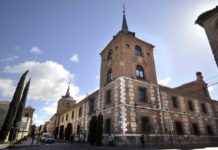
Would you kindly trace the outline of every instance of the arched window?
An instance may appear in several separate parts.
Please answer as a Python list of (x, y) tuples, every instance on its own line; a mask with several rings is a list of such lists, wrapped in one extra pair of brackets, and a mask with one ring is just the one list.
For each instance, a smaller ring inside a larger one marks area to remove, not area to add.
[(143, 56), (141, 47), (140, 47), (136, 45), (135, 48), (135, 55), (138, 56)]
[(107, 56), (107, 60), (111, 60), (112, 58), (112, 49), (110, 49)]
[(139, 79), (144, 80), (145, 79), (144, 70), (142, 66), (137, 65), (136, 70), (136, 78)]
[(107, 81), (108, 83), (112, 81), (112, 69), (109, 69), (107, 73)]

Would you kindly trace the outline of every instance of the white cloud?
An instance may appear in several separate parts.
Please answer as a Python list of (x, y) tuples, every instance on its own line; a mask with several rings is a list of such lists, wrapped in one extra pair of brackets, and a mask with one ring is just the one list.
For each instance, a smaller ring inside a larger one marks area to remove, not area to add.
[(35, 112), (33, 115), (33, 124), (36, 124), (38, 126), (44, 124), (44, 121), (40, 119), (39, 118), (37, 114)]
[(74, 54), (70, 59), (70, 61), (78, 63), (79, 61), (79, 55), (78, 54)]
[(0, 78), (0, 95), (1, 95), (6, 98), (6, 97), (9, 98), (7, 97), (12, 97), (13, 93), (15, 89), (14, 84), (13, 86), (13, 81), (10, 79)]
[[(73, 80), (74, 76), (73, 74), (64, 68), (64, 66), (56, 62), (52, 61), (39, 62), (35, 61), (26, 61), (26, 62), (16, 65), (12, 66), (8, 66), (4, 68), (4, 72), (11, 73), (22, 73), (26, 70), (30, 70), (31, 82), (30, 90), (29, 94), (29, 98), (35, 100), (46, 100), (44, 101), (51, 100), (56, 100), (60, 98), (61, 96), (65, 94), (68, 84), (68, 82)], [(70, 91), (72, 96), (75, 97), (79, 97), (79, 87), (72, 83), (70, 86)], [(4, 90), (2, 92), (6, 94), (8, 93), (8, 89), (4, 87), (3, 86), (0, 90)]]
[(96, 75), (96, 79), (99, 80), (100, 80), (100, 76), (98, 75)]
[(208, 87), (208, 91), (210, 92), (214, 92), (214, 88), (212, 87)]
[(42, 54), (43, 52), (39, 47), (35, 46), (31, 48), (30, 52), (36, 54)]
[(19, 56), (15, 56), (17, 55), (5, 58), (1, 58), (0, 61), (1, 62), (8, 62), (13, 61), (19, 58)]
[(53, 102), (53, 103), (48, 105), (43, 108), (43, 112), (44, 110), (48, 115), (52, 115), (56, 113), (57, 107), (57, 102)]
[(164, 86), (169, 86), (169, 82), (170, 83), (172, 79), (169, 77), (162, 79), (158, 81), (158, 83)]

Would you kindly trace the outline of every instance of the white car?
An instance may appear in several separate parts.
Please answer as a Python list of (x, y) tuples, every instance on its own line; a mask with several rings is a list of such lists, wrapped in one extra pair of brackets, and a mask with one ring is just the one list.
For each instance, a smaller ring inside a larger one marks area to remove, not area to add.
[(41, 138), (41, 142), (44, 143), (54, 143), (55, 141), (54, 137), (50, 134), (48, 133), (43, 133)]

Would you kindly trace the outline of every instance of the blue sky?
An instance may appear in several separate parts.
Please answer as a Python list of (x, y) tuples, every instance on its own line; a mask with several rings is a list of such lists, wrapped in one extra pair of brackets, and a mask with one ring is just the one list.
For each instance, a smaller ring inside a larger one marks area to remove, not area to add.
[[(100, 56), (99, 53), (119, 30), (121, 26), (122, 16), (122, 0), (94, 0), (90, 1), (86, 0), (21, 0), (17, 1), (1, 0), (0, 3), (0, 72), (0, 100), (10, 100), (15, 86), (18, 81), (20, 74), (29, 67), (32, 80), (31, 88), (27, 105), (33, 106), (36, 110), (34, 118), (36, 123), (40, 124), (47, 120), (56, 110), (56, 103), (59, 98), (64, 95), (69, 81), (71, 81), (71, 92), (75, 99), (79, 99), (99, 87)], [(210, 84), (218, 81), (218, 71), (213, 58), (206, 35), (203, 29), (194, 23), (198, 15), (205, 11), (214, 7), (218, 4), (218, 0), (168, 0), (170, 1), (156, 0), (149, 1), (141, 0), (126, 0), (126, 11), (128, 24), (130, 30), (136, 32), (136, 36), (146, 41), (155, 45), (155, 57), (156, 69), (159, 83), (173, 87), (194, 80), (196, 71), (202, 71), (206, 81)], [(218, 86), (210, 87), (212, 97), (218, 99)]]

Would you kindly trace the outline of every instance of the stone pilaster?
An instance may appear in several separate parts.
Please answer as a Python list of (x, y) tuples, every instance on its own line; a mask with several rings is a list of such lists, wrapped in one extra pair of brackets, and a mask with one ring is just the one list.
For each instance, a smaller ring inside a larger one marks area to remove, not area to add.
[(191, 129), (190, 131), (190, 126), (188, 118), (184, 117), (183, 119), (182, 117), (182, 121), (184, 125), (184, 128), (185, 134), (192, 134), (190, 133)]
[(118, 108), (119, 102), (119, 82), (117, 81), (115, 82), (114, 93), (114, 110), (113, 115), (114, 113), (114, 120), (113, 118), (114, 122), (114, 131), (117, 132), (119, 131), (119, 112)]
[(121, 131), (124, 136), (127, 130), (127, 110), (125, 105), (126, 103), (126, 93), (125, 80), (124, 78), (120, 78), (120, 105), (121, 103), (120, 108), (120, 116), (121, 130), (123, 131)]
[(135, 106), (135, 102), (134, 97), (135, 97), (134, 88), (133, 82), (132, 80), (128, 80), (128, 85), (127, 85), (129, 89), (129, 94), (128, 92), (129, 96), (129, 103), (132, 107), (130, 109), (130, 124), (131, 130), (133, 133), (136, 132), (137, 125), (136, 122), (136, 111), (134, 107)]

